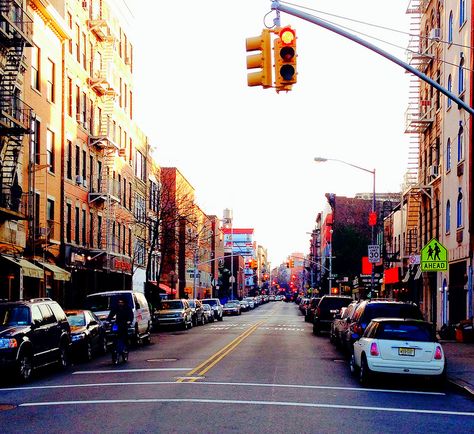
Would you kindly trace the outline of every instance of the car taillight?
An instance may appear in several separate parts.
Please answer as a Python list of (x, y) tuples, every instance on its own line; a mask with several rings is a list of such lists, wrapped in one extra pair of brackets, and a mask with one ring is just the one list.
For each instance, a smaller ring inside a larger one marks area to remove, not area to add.
[(379, 356), (379, 352), (378, 347), (376, 343), (377, 342), (372, 342), (370, 348), (370, 355), (373, 356)]
[(362, 335), (363, 329), (362, 331), (362, 327), (358, 324), (353, 324), (352, 329), (353, 333), (355, 333), (359, 335)]
[(442, 350), (440, 346), (437, 346), (435, 351), (434, 358), (436, 360), (442, 360), (443, 358), (443, 354)]

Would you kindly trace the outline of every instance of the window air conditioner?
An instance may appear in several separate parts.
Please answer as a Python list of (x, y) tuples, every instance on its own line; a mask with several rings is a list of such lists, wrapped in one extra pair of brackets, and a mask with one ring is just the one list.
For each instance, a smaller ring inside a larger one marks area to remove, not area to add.
[(439, 28), (434, 28), (430, 30), (429, 36), (430, 40), (434, 40), (439, 41), (441, 38), (441, 29)]
[(428, 169), (429, 175), (430, 177), (434, 177), (434, 178), (438, 176), (439, 174), (439, 172), (438, 165), (433, 165), (429, 166), (429, 171)]
[(83, 184), (83, 179), (81, 175), (77, 175), (76, 178), (76, 184), (79, 185)]

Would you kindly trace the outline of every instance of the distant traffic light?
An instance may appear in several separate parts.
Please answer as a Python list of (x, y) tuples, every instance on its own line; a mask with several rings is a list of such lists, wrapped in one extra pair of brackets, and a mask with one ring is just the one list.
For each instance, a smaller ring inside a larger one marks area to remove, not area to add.
[(377, 213), (372, 211), (369, 214), (369, 222), (368, 220), (369, 226), (375, 226), (377, 223)]
[(288, 26), (281, 29), (279, 33), (279, 37), (274, 40), (275, 72), (275, 86), (278, 92), (283, 90), (288, 91), (292, 89), (292, 85), (297, 82), (296, 75), (297, 77), (296, 64), (297, 57), (296, 46), (296, 36), (295, 31), (290, 27)]
[(290, 268), (294, 268), (294, 261), (295, 260), (291, 259), (289, 261)]
[(286, 267), (289, 268), (290, 268), (290, 261), (287, 261), (286, 263)]
[(261, 86), (265, 88), (272, 87), (272, 56), (270, 30), (268, 29), (263, 29), (261, 35), (254, 37), (246, 38), (246, 52), (260, 51), (258, 53), (247, 56), (247, 69), (251, 70), (255, 69), (259, 69), (259, 71), (249, 72), (247, 75), (248, 86)]

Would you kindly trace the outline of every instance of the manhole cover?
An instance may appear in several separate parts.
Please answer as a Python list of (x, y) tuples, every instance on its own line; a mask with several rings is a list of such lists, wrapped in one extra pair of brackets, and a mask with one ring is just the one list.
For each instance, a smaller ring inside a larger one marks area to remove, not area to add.
[(175, 358), (157, 358), (155, 359), (148, 359), (147, 362), (174, 362), (178, 360)]
[(16, 408), (16, 406), (11, 404), (0, 404), (0, 411), (4, 411), (11, 410), (15, 408)]

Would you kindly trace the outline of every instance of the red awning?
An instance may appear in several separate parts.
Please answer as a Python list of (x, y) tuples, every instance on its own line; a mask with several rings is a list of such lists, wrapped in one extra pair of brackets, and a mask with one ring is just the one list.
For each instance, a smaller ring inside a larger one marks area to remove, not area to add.
[(399, 267), (392, 267), (394, 268), (389, 268), (385, 270), (384, 271), (384, 283), (387, 284), (391, 284), (398, 283), (399, 281)]
[(164, 291), (168, 294), (172, 294), (172, 288), (162, 283), (160, 283), (159, 286), (160, 289)]

